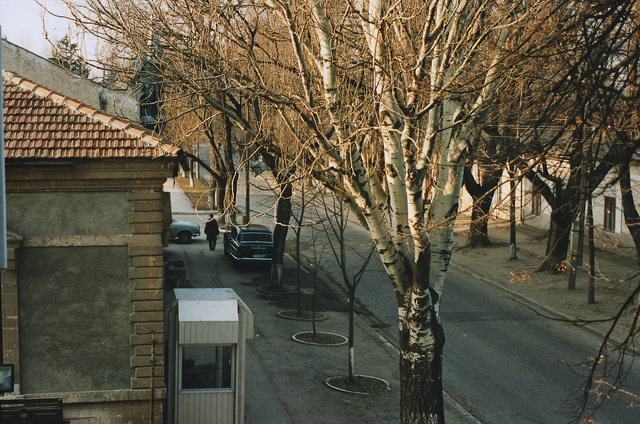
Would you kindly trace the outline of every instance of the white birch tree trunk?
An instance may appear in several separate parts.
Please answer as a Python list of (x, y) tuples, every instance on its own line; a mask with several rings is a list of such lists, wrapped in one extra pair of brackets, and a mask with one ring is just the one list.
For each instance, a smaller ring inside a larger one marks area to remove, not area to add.
[[(453, 245), (454, 226), (459, 207), (464, 167), (464, 160), (461, 149), (462, 141), (458, 139), (459, 129), (454, 124), (457, 112), (461, 106), (459, 101), (447, 99), (444, 103), (443, 112), (443, 125), (446, 129), (442, 134), (439, 168), (434, 198), (429, 211), (429, 219), (433, 227), (430, 232), (432, 254), (429, 281), (431, 285), (438, 294), (442, 294), (445, 277), (449, 267)], [(439, 303), (437, 306), (439, 314)]]

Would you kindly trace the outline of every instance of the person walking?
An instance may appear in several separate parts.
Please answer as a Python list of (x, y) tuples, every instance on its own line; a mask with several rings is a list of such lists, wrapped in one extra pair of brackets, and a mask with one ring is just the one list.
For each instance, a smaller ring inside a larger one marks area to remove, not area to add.
[(209, 243), (209, 247), (211, 251), (215, 250), (217, 238), (218, 238), (219, 230), (217, 220), (213, 218), (213, 214), (210, 214), (210, 218), (205, 225), (205, 229), (204, 231), (206, 235), (207, 240)]

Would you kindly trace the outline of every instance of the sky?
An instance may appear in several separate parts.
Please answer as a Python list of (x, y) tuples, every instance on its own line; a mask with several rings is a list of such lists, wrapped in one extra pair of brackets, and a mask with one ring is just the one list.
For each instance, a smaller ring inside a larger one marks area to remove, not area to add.
[[(34, 0), (0, 0), (0, 25), (3, 38), (41, 56), (47, 56), (51, 46), (44, 36), (43, 23), (43, 8)], [(44, 24), (51, 40), (56, 41), (69, 33), (69, 21), (44, 13)], [(60, 0), (39, 0), (39, 2), (56, 14), (65, 15), (67, 8)], [(73, 37), (72, 41), (77, 42)]]

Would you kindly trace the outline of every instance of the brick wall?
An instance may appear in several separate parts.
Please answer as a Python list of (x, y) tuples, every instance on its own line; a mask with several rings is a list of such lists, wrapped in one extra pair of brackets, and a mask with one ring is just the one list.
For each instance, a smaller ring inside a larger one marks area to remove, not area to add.
[(134, 371), (134, 377), (131, 382), (131, 389), (149, 389), (151, 384), (151, 354), (152, 348), (151, 337), (154, 333), (155, 350), (154, 387), (164, 387), (164, 336), (163, 313), (163, 245), (162, 237), (163, 223), (163, 192), (136, 190), (129, 193), (129, 199), (133, 205), (130, 217), (133, 233), (129, 247), (130, 263), (129, 274), (132, 284), (130, 299), (132, 306), (130, 321), (133, 325), (133, 332), (130, 337), (131, 344), (134, 348), (130, 363)]

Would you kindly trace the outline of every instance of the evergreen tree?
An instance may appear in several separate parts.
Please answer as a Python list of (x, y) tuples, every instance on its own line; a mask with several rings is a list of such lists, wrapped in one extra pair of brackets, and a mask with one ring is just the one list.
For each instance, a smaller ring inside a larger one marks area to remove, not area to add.
[(69, 39), (67, 35), (66, 35), (57, 42), (53, 52), (53, 57), (48, 58), (50, 61), (59, 65), (79, 76), (83, 78), (88, 78), (89, 74), (89, 69), (84, 59), (79, 52), (77, 43), (72, 43)]

